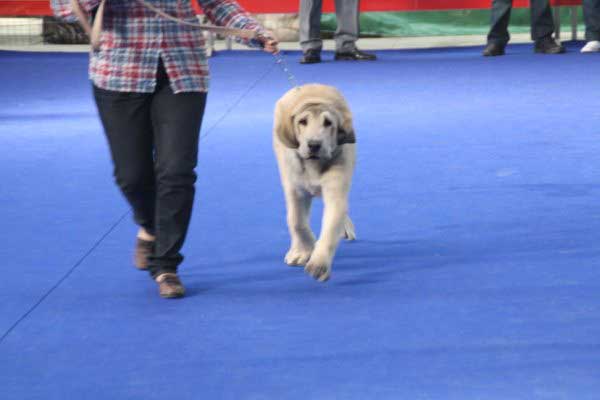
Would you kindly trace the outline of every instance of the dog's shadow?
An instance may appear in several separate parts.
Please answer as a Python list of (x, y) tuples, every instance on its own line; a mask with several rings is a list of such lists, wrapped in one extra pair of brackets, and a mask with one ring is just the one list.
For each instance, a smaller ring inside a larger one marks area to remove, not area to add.
[(334, 284), (342, 286), (349, 285), (368, 285), (398, 279), (412, 272), (445, 268), (456, 262), (460, 262), (461, 256), (451, 251), (453, 250), (432, 240), (419, 239), (409, 240), (397, 240), (360, 240), (343, 243), (338, 251), (334, 264), (334, 272), (337, 278)]
[[(453, 252), (450, 247), (437, 243), (433, 240), (359, 240), (341, 243), (334, 261), (332, 278), (326, 285), (338, 286), (371, 285), (401, 279), (410, 273), (443, 268), (466, 261), (460, 252)], [(245, 258), (231, 259), (218, 262), (219, 270), (206, 272), (206, 265), (199, 265), (188, 269), (192, 273), (187, 273), (186, 281), (190, 282), (187, 292), (191, 295), (226, 287), (250, 284), (256, 287), (275, 286), (274, 283), (282, 283), (278, 287), (286, 286), (285, 283), (299, 278), (312, 279), (307, 276), (303, 276), (303, 267), (289, 267), (283, 261), (283, 252), (270, 252), (257, 253)], [(196, 281), (197, 285), (192, 284)]]

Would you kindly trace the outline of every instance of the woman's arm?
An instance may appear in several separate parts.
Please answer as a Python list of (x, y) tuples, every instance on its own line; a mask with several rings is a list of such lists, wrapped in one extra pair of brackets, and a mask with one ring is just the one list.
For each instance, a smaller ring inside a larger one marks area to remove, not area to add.
[(216, 25), (242, 29), (256, 30), (260, 38), (251, 40), (247, 39), (235, 39), (244, 44), (254, 47), (265, 47), (270, 39), (272, 35), (268, 32), (255, 20), (234, 0), (197, 0), (207, 17)]
[[(51, 0), (51, 7), (56, 17), (69, 21), (76, 21), (77, 19), (72, 9), (70, 4), (72, 0)], [(88, 12), (99, 6), (101, 0), (78, 0), (79, 4), (80, 4), (82, 9)]]

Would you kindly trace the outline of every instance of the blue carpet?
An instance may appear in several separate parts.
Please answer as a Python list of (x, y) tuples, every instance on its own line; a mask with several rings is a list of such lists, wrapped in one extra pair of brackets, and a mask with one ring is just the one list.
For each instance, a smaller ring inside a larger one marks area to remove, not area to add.
[(596, 399), (600, 389), (600, 142), (598, 135), (598, 56), (578, 54), (574, 45), (566, 56), (534, 56), (530, 46), (514, 45), (506, 56), (492, 59), (480, 57), (481, 48), (468, 48), (377, 52), (380, 59), (372, 63), (334, 63), (329, 52), (322, 65), (298, 66), (296, 52), (286, 58), (300, 82), (322, 82), (340, 87), (354, 110), (358, 142), (358, 160), (350, 206), (359, 241), (340, 245), (331, 282), (320, 284), (282, 262), (288, 243), (283, 200), (271, 145), (273, 103), (288, 89), (287, 80), (268, 54), (223, 52), (211, 60), (213, 79), (201, 143), (197, 200), (181, 273), (190, 295), (181, 301), (160, 300), (152, 280), (129, 265), (135, 230), (128, 209), (112, 181), (109, 156), (90, 94), (85, 54), (0, 53), (0, 244), (0, 398), (4, 400), (55, 399), (499, 399)]

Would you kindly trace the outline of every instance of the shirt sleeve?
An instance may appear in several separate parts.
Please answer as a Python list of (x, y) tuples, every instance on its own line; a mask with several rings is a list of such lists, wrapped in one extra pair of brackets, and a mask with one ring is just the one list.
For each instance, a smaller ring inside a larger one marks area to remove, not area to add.
[[(76, 21), (77, 19), (71, 8), (71, 0), (51, 0), (50, 3), (52, 9), (55, 16), (64, 20), (72, 22)], [(99, 6), (101, 0), (77, 0), (81, 6), (81, 8), (87, 12), (91, 12), (95, 8)]]
[[(197, 0), (199, 4), (210, 21), (216, 25), (240, 29), (254, 30), (263, 35), (265, 32), (261, 25), (254, 19), (234, 0)], [(236, 41), (252, 47), (262, 47), (262, 43), (255, 39), (250, 39), (236, 38)]]

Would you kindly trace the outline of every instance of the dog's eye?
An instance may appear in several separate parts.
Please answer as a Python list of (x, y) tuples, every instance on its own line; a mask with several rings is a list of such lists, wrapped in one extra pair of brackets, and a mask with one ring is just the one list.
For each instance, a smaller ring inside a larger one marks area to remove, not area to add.
[(325, 118), (323, 124), (326, 127), (330, 127), (332, 124), (332, 122), (327, 118)]
[(299, 120), (298, 123), (303, 126), (306, 126), (307, 124), (307, 119), (305, 118), (303, 118)]

